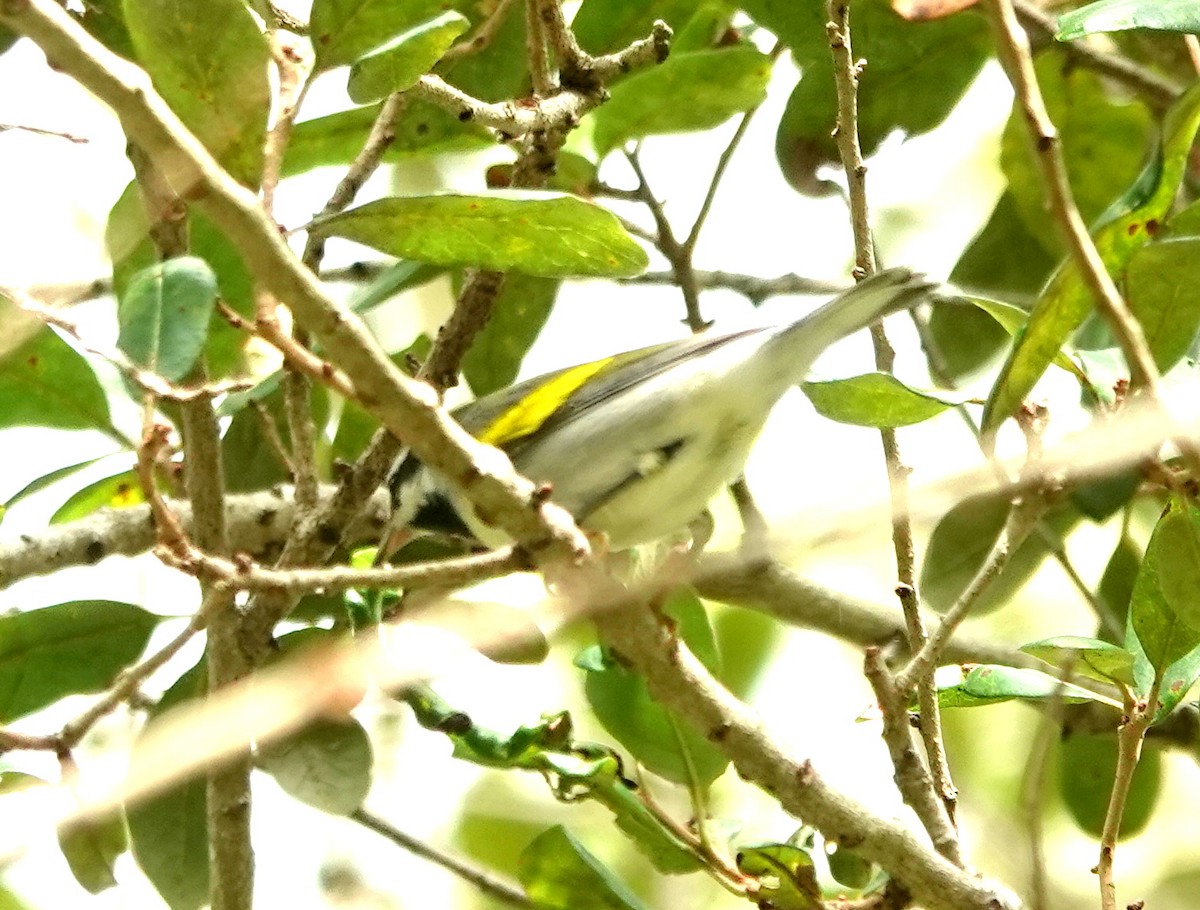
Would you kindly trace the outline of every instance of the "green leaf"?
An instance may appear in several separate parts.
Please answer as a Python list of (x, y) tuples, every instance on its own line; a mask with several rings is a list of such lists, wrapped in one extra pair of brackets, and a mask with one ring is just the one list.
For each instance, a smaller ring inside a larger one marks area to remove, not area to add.
[[(1142, 102), (1116, 101), (1098, 74), (1074, 64), (1062, 50), (1038, 55), (1035, 72), (1051, 119), (1059, 134), (1073, 197), (1084, 221), (1090, 224), (1137, 178), (1152, 142), (1153, 126), (1150, 113)], [(1059, 228), (1047, 215), (1045, 186), (1038, 157), (1030, 141), (1028, 125), (1020, 104), (1014, 104), (1002, 137), (1000, 163), (1020, 219), (1029, 231), (1056, 259), (1066, 253)]]
[[(572, 23), (572, 29), (581, 46), (591, 54), (603, 54), (619, 50), (636, 40), (647, 37), (655, 20), (662, 19), (678, 35), (695, 11), (697, 0), (583, 0)], [(677, 46), (673, 40), (672, 51)]]
[(867, 888), (879, 872), (879, 867), (853, 850), (834, 843), (828, 855), (828, 861), (831, 874), (838, 883), (859, 891)]
[(515, 272), (507, 274), (491, 317), (476, 337), (462, 362), (463, 373), (474, 395), (480, 397), (512, 384), (516, 380), (522, 361), (542, 330), (554, 305), (560, 285), (558, 280), (534, 277)]
[[(379, 111), (379, 104), (348, 110), (298, 123), (293, 129), (292, 138), (285, 152), (282, 167), (283, 177), (292, 176), (324, 166), (347, 166), (360, 153)], [(393, 162), (414, 154), (431, 154), (493, 147), (496, 142), (486, 129), (475, 123), (464, 123), (449, 113), (426, 102), (409, 102), (403, 116), (394, 124), (395, 139), (384, 155), (384, 162)]]
[(469, 20), (457, 12), (448, 11), (439, 16), (403, 32), (371, 54), (356, 61), (351, 68), (348, 84), (348, 93), (355, 104), (367, 104), (384, 98), (394, 92), (407, 90), (432, 68), (454, 42), (469, 26)]
[(310, 18), (310, 34), (316, 58), (314, 69), (318, 72), (351, 63), (400, 34), (416, 27), (442, 12), (448, 5), (440, 0), (314, 0)]
[(102, 508), (126, 508), (144, 503), (145, 499), (136, 474), (132, 469), (91, 483), (74, 493), (55, 511), (50, 520), (50, 524), (62, 524), (77, 520), (93, 513)]
[(43, 426), (68, 429), (98, 428), (124, 443), (123, 437), (111, 426), (108, 403), (100, 384), (86, 360), (41, 322), (0, 297), (0, 325), (5, 336), (0, 343), (0, 428), (18, 426)]
[[(1073, 820), (1082, 829), (1096, 838), (1102, 833), (1115, 776), (1117, 760), (1117, 742), (1115, 736), (1108, 734), (1075, 734), (1068, 735), (1061, 743), (1057, 758), (1059, 791)], [(1162, 772), (1160, 751), (1152, 747), (1144, 748), (1133, 777), (1120, 828), (1120, 838), (1127, 838), (1141, 831), (1148, 821), (1160, 792)]]
[[(651, 771), (675, 782), (707, 787), (721, 775), (728, 765), (728, 759), (707, 740), (651, 697), (642, 678), (593, 649), (575, 663), (588, 671), (585, 681), (585, 693), (594, 712), (607, 731)], [(717, 672), (718, 657), (711, 627), (702, 604), (691, 589), (684, 587), (675, 592), (665, 609), (676, 619), (678, 636), (712, 672)]]
[(861, 426), (880, 428), (892, 428), (920, 423), (968, 400), (968, 396), (914, 389), (889, 374), (876, 372), (838, 380), (805, 382), (801, 387), (819, 414), (834, 421)]
[(28, 905), (20, 900), (9, 890), (0, 884), (0, 910), (33, 910)]
[(121, 813), (114, 811), (99, 819), (72, 823), (60, 828), (58, 835), (59, 846), (74, 876), (81, 886), (90, 893), (97, 894), (117, 884), (114, 874), (114, 866), (117, 858), (128, 850), (129, 844), (124, 819)]
[[(105, 233), (106, 248), (113, 263), (113, 284), (115, 297), (124, 298), (134, 278), (157, 263), (158, 258), (149, 234), (150, 228), (137, 184), (130, 182), (110, 212)], [(191, 254), (205, 261), (216, 276), (220, 296), (232, 309), (252, 320), (254, 312), (253, 286), (240, 253), (223, 232), (201, 213), (191, 211), (187, 218)], [(205, 362), (210, 379), (245, 372), (244, 349), (247, 333), (235, 328), (212, 308), (207, 331), (208, 339), (205, 345)]]
[(482, 196), (452, 194), (381, 199), (313, 224), (314, 233), (347, 238), (403, 259), (416, 259), (440, 265), (477, 267), (502, 271), (515, 270), (542, 277), (624, 277), (639, 274), (648, 264), (647, 256), (610, 211), (574, 197), (547, 193), (511, 193)]
[(1197, 510), (1172, 501), (1157, 523), (1146, 548), (1131, 597), (1130, 610), (1131, 625), (1151, 666), (1161, 675), (1171, 665), (1200, 646), (1200, 632), (1188, 622), (1195, 619), (1196, 604), (1187, 601), (1196, 584), (1195, 523)]
[(711, 0), (696, 4), (695, 10), (686, 21), (682, 28), (677, 28), (671, 42), (671, 53), (676, 54), (712, 48), (724, 43), (723, 38), (729, 36), (733, 18), (736, 12), (736, 5), (720, 0)]
[(751, 46), (742, 45), (730, 48), (707, 50), (672, 55), (662, 64), (633, 74), (613, 87), (610, 100), (592, 114), (595, 124), (593, 142), (601, 157), (630, 140), (647, 136), (710, 129), (764, 101), (772, 69), (771, 59)]
[(1133, 673), (1134, 655), (1125, 649), (1101, 640), (1077, 636), (1060, 636), (1022, 645), (1020, 650), (1059, 668), (1070, 666), (1074, 672), (1103, 681), (1134, 685)]
[(203, 260), (189, 256), (168, 259), (134, 275), (119, 302), (118, 313), (120, 328), (117, 345), (136, 364), (161, 376), (169, 382), (177, 382), (189, 374), (196, 364), (207, 340), (209, 324), (217, 301), (217, 282), (215, 274)]
[[(1172, 204), (1184, 173), (1190, 149), (1200, 122), (1200, 84), (1181, 97), (1166, 115), (1160, 149), (1138, 179), (1103, 217), (1093, 236), (1102, 259), (1111, 274), (1123, 274), (1134, 252), (1148, 242)], [(1068, 260), (1055, 272), (1033, 310), (1028, 323), (1009, 356), (989, 396), (981, 426), (985, 434), (992, 435), (1004, 420), (1017, 410), (1050, 363), (1059, 354), (1070, 335), (1092, 310), (1092, 297), (1073, 258)]]
[(348, 304), (356, 313), (363, 314), (392, 299), (403, 291), (423, 285), (443, 274), (445, 270), (418, 262), (399, 260), (382, 270), (376, 278), (369, 284), (356, 290), (349, 298)]
[(1161, 569), (1159, 575), (1159, 587), (1168, 605), (1182, 621), (1195, 630), (1200, 630), (1200, 508), (1175, 502), (1160, 519), (1152, 537)]
[(1194, 0), (1099, 0), (1080, 8), (1068, 11), (1059, 16), (1056, 38), (1060, 41), (1069, 41), (1091, 34), (1136, 29), (1200, 33), (1200, 5)]
[(1160, 371), (1165, 373), (1186, 355), (1200, 330), (1200, 270), (1196, 267), (1200, 259), (1200, 237), (1183, 237), (1148, 244), (1131, 257), (1126, 275), (1126, 293), (1130, 309), (1141, 325), (1151, 352)]
[(258, 755), (260, 767), (273, 776), (283, 790), (300, 801), (334, 815), (349, 815), (362, 805), (371, 784), (373, 761), (371, 746), (365, 730), (355, 719), (343, 720), (322, 719), (310, 724), (298, 732), (260, 749)]
[(805, 850), (791, 844), (762, 844), (764, 845), (739, 847), (735, 860), (739, 871), (758, 879), (762, 896), (770, 907), (780, 910), (816, 910), (824, 906), (812, 859)]
[(126, 25), (122, 0), (90, 0), (83, 7), (78, 19), (88, 32), (112, 51), (131, 60), (136, 57)]
[[(851, 7), (850, 21), (854, 57), (867, 59), (859, 87), (859, 135), (864, 154), (873, 155), (883, 140), (897, 130), (909, 136), (925, 133), (942, 123), (974, 80), (991, 51), (991, 37), (985, 19), (972, 10), (925, 22), (909, 22), (895, 13), (888, 0), (857, 0)], [(776, 135), (776, 156), (787, 181), (800, 192), (828, 192), (828, 185), (819, 181), (816, 172), (822, 165), (841, 162), (832, 133), (836, 121), (837, 105), (832, 60), (825, 28), (826, 16), (824, 3), (760, 0), (743, 4), (749, 13), (786, 41), (803, 75), (789, 98)]]
[[(132, 849), (136, 861), (171, 910), (199, 910), (209, 902), (209, 856), (208, 852), (206, 784), (202, 778), (194, 778), (165, 792), (126, 808)], [(207, 665), (203, 659), (174, 682), (150, 713), (150, 723), (171, 709), (190, 700), (202, 698), (207, 690)], [(137, 774), (136, 764), (130, 774)]]
[[(921, 569), (919, 589), (923, 601), (936, 611), (944, 612), (952, 606), (981, 568), (1005, 525), (1010, 509), (1007, 499), (995, 494), (984, 494), (967, 498), (951, 508), (937, 524), (930, 538)], [(1047, 542), (1035, 530), (1011, 555), (1004, 568), (977, 600), (972, 612), (979, 616), (1010, 601), (1050, 554)], [(1068, 506), (1059, 506), (1047, 513), (1043, 520), (1059, 537), (1064, 536), (1079, 520), (1079, 514)]]
[(563, 827), (555, 826), (539, 835), (522, 852), (518, 868), (518, 878), (532, 901), (539, 907), (548, 910), (644, 910), (644, 906), (623, 883)]
[[(950, 282), (973, 296), (1033, 302), (1045, 283), (1057, 261), (1026, 225), (1012, 190), (1007, 187), (999, 198), (988, 221), (964, 251), (950, 276)], [(932, 317), (950, 316), (971, 310), (961, 307), (934, 307)]]
[(268, 76), (270, 53), (266, 40), (243, 0), (206, 0), (202, 3), (179, 3), (174, 0), (124, 0), (125, 19), (138, 60), (151, 76), (156, 88), (184, 123), (240, 182), (256, 187), (262, 170), (262, 153), (271, 98)]
[(0, 505), (0, 516), (19, 502), (51, 486), (61, 480), (75, 473), (96, 463), (107, 456), (99, 456), (84, 461), (58, 468), (29, 482)]
[(115, 676), (141, 654), (159, 618), (131, 604), (102, 600), (79, 600), (0, 617), (0, 722), (6, 722), (45, 707), (68, 695), (103, 691)]
[(1067, 704), (1094, 701), (1113, 706), (1119, 706), (1115, 701), (1068, 683), (1063, 684), (1055, 677), (1035, 670), (997, 665), (978, 665), (963, 674), (960, 668), (943, 668), (960, 674), (954, 680), (938, 679), (938, 702), (943, 707), (979, 707), (1016, 699), (1036, 701), (1044, 701), (1056, 697), (1061, 690), (1061, 697)]
[[(232, 492), (246, 492), (268, 488), (275, 484), (290, 481), (290, 474), (264, 427), (263, 418), (256, 408), (245, 407), (251, 400), (260, 404), (279, 435), (286, 451), (290, 452), (292, 444), (284, 403), (284, 392), (280, 386), (281, 375), (273, 374), (236, 401), (228, 402), (230, 408), (239, 407), (221, 440), (221, 451), (227, 489)], [(315, 384), (310, 389), (310, 411), (314, 425), (319, 428), (325, 426), (329, 412), (329, 394), (323, 385)], [(318, 453), (324, 440), (318, 439)]]
[[(1097, 589), (1097, 593), (1105, 607), (1111, 612), (1120, 628), (1125, 628), (1133, 589), (1140, 566), (1142, 555), (1141, 549), (1127, 535), (1122, 535), (1107, 563)], [(1109, 638), (1109, 633), (1104, 631), (1105, 639)]]

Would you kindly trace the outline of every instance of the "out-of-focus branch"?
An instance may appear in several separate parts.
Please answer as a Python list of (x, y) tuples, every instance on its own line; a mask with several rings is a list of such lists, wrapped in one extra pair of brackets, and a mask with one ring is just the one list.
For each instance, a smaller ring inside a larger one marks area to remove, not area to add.
[(857, 853), (879, 864), (912, 893), (913, 901), (930, 910), (1006, 910), (1019, 906), (1017, 899), (1000, 886), (980, 879), (943, 858), (894, 820), (876, 816), (864, 805), (829, 786), (809, 763), (784, 753), (749, 709), (720, 685), (694, 656), (643, 604), (601, 613), (597, 618), (602, 637), (627, 664), (644, 676), (653, 697), (676, 712), (732, 761), (740, 775), (776, 798), (785, 810), (815, 827), (830, 841), (854, 844)]

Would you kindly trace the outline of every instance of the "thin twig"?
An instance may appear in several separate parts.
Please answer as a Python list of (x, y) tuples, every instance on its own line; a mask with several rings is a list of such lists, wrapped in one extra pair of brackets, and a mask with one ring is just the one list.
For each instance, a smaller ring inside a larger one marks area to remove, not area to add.
[(509, 547), (477, 554), (383, 568), (356, 568), (348, 566), (273, 569), (257, 565), (249, 557), (219, 558), (194, 547), (181, 558), (172, 554), (167, 557), (174, 567), (231, 590), (263, 590), (296, 594), (376, 588), (459, 588), (476, 582), (530, 568), (528, 558), (518, 549)]
[[(832, 295), (846, 290), (846, 284), (809, 278), (792, 273), (773, 278), (765, 279), (755, 276), (719, 271), (694, 270), (696, 284), (701, 289), (727, 289), (737, 292), (757, 305), (772, 297), (792, 295)], [(620, 282), (629, 284), (677, 284), (677, 278), (673, 271), (649, 272)]]
[(1133, 316), (1108, 272), (1076, 207), (1068, 179), (1059, 135), (1047, 112), (1035, 75), (1028, 39), (1018, 23), (1011, 0), (987, 0), (997, 35), (998, 55), (1013, 86), (1046, 187), (1051, 214), (1063, 234), (1071, 255), (1095, 300), (1096, 306), (1116, 338), (1129, 365), (1133, 385), (1156, 397), (1159, 374), (1139, 323)]
[[(858, 79), (862, 64), (853, 59), (848, 0), (827, 0), (828, 23), (826, 27), (832, 55), (838, 107), (836, 140), (846, 177), (855, 253), (855, 278), (860, 281), (874, 272), (876, 259), (866, 191), (866, 172), (858, 134)], [(960, 866), (963, 862), (954, 828), (957, 799), (945, 751), (932, 666), (917, 681), (917, 698), (920, 711), (920, 732), (929, 765), (929, 778), (908, 772), (897, 764), (896, 780), (906, 801), (917, 812), (939, 851)], [(894, 428), (880, 428), (880, 438), (888, 474), (892, 521), (892, 536), (897, 572), (896, 592), (905, 616), (910, 649), (918, 654), (928, 641), (916, 591), (916, 561), (910, 514), (908, 476), (911, 470), (905, 465)], [(876, 368), (883, 373), (894, 374), (895, 354), (881, 321), (870, 327)], [(912, 739), (910, 729), (893, 730), (897, 743), (891, 749), (894, 761), (911, 755), (911, 744), (900, 750), (898, 738)], [(871, 681), (882, 702), (890, 688), (879, 678)], [(933, 810), (926, 790), (939, 796), (942, 812)], [(900, 686), (901, 699), (906, 700), (909, 692)], [(881, 664), (879, 677), (889, 673)], [(885, 739), (889, 728), (885, 722)]]
[(945, 649), (954, 633), (969, 614), (981, 596), (1007, 563), (1009, 557), (1028, 535), (1045, 509), (1045, 503), (1041, 497), (1031, 496), (1015, 503), (1007, 523), (983, 564), (967, 587), (946, 613), (921, 649), (896, 676), (895, 683), (898, 690), (906, 694), (912, 692), (922, 675), (930, 675), (938, 665)]
[(498, 0), (489, 16), (483, 20), (469, 38), (454, 45), (442, 57), (438, 64), (438, 69), (443, 69), (463, 58), (480, 52), (488, 47), (503, 24), (509, 10), (515, 0)]
[(1063, 51), (1072, 62), (1108, 76), (1134, 90), (1159, 112), (1164, 111), (1183, 93), (1180, 86), (1150, 69), (1120, 54), (1101, 50), (1084, 41), (1056, 42), (1055, 36), (1058, 29), (1055, 17), (1038, 6), (1034, 0), (1014, 0), (1013, 5), (1016, 15), (1022, 26), (1041, 43), (1054, 46)]
[(508, 906), (531, 910), (540, 906), (527, 896), (519, 885), (507, 882), (489, 871), (473, 866), (465, 860), (435, 848), (401, 831), (366, 809), (360, 808), (348, 816), (356, 823), (384, 837), (401, 848), (435, 864), (464, 880), (482, 893)]
[(0, 133), (8, 131), (19, 131), (41, 136), (64, 139), (76, 144), (87, 144), (90, 140), (81, 136), (61, 131), (53, 130), (20, 124), (0, 123)]
[(1127, 693), (1125, 706), (1126, 718), (1118, 729), (1117, 738), (1118, 753), (1113, 785), (1100, 838), (1100, 854), (1096, 869), (1100, 886), (1101, 910), (1117, 910), (1117, 899), (1114, 873), (1115, 853), (1126, 804), (1147, 731), (1153, 722), (1159, 706), (1159, 695), (1163, 674), (1157, 673), (1144, 702), (1137, 702)]
[(708, 326), (700, 311), (699, 290), (695, 280), (690, 251), (676, 237), (665, 212), (663, 205), (656, 197), (650, 187), (640, 162), (639, 151), (636, 147), (623, 152), (638, 181), (637, 193), (651, 214), (656, 226), (655, 244), (670, 263), (674, 276), (674, 283), (679, 287), (684, 299), (686, 312), (686, 324), (697, 333)]

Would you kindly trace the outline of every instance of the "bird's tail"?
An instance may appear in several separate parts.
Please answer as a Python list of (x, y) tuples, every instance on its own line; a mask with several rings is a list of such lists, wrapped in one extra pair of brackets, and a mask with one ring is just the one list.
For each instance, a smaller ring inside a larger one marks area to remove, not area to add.
[(787, 362), (790, 381), (797, 382), (804, 378), (812, 364), (825, 349), (842, 338), (868, 326), (887, 315), (910, 308), (927, 299), (939, 288), (939, 284), (905, 268), (893, 268), (871, 276), (776, 335), (771, 343), (792, 349), (776, 362)]

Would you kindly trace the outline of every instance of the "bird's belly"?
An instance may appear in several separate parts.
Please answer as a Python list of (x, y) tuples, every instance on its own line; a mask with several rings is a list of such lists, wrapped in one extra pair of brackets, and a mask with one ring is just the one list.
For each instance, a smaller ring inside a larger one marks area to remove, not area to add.
[(730, 415), (726, 420), (716, 422), (713, 431), (703, 436), (684, 440), (672, 457), (655, 469), (633, 478), (595, 508), (579, 518), (584, 529), (606, 533), (612, 549), (617, 550), (658, 539), (683, 529), (703, 512), (714, 495), (739, 476), (763, 422)]

